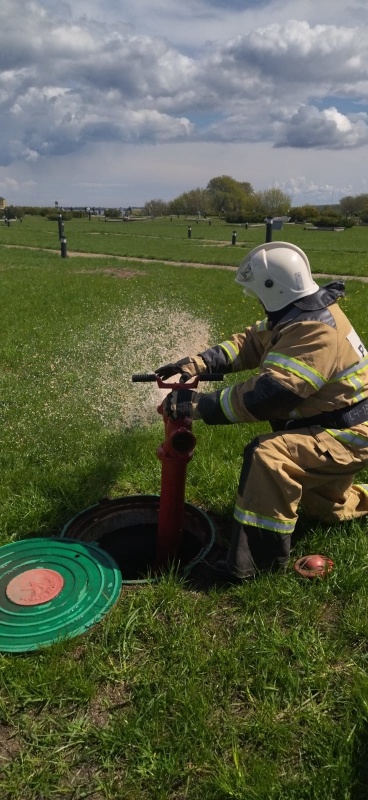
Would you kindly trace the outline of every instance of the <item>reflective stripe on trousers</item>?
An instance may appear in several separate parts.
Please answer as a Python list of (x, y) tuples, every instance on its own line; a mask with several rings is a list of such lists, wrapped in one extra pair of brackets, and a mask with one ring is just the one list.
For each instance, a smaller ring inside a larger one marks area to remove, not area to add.
[[(354, 477), (361, 468), (368, 464), (368, 448), (362, 438), (364, 446), (354, 451), (322, 429), (316, 428), (270, 434), (258, 437), (245, 448), (234, 515), (236, 525), (245, 527), (249, 531), (260, 532), (263, 544), (263, 550), (267, 549), (267, 530), (270, 534), (270, 541), (275, 537), (288, 540), (294, 530), (298, 515), (298, 510), (301, 505), (308, 516), (330, 523), (357, 518), (368, 513), (368, 485), (353, 484)], [(354, 431), (356, 441), (360, 440), (360, 425)]]
[(359, 436), (361, 425), (354, 430), (356, 441), (363, 441), (364, 446), (353, 450), (322, 429), (316, 428), (273, 433), (258, 437), (245, 448), (234, 515), (236, 520), (244, 524), (249, 524), (286, 534), (293, 532), (301, 503), (312, 516), (330, 522), (358, 517), (368, 512), (367, 492), (358, 486), (352, 487), (354, 477), (359, 470), (368, 464), (368, 441)]

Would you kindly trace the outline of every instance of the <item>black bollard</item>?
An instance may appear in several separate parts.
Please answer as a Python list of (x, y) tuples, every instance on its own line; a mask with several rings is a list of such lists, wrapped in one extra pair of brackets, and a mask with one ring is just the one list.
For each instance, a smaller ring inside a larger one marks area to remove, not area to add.
[(266, 243), (270, 242), (272, 241), (273, 227), (273, 218), (269, 217), (266, 220)]
[(191, 227), (189, 225), (188, 230), (188, 239), (191, 239), (192, 231)]
[(58, 218), (58, 226), (59, 240), (61, 240), (64, 235), (64, 229), (62, 215), (59, 215)]
[(236, 231), (233, 231), (232, 235), (232, 239), (231, 241), (232, 245), (236, 245), (237, 236)]
[(62, 258), (66, 258), (67, 256), (67, 241), (65, 237), (64, 237), (60, 239), (61, 251), (61, 256)]

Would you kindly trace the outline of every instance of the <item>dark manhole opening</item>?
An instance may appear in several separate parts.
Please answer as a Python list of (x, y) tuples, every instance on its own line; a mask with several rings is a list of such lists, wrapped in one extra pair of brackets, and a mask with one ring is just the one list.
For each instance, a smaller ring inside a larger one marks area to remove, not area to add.
[[(134, 580), (146, 577), (154, 572), (157, 541), (157, 524), (139, 524), (115, 530), (105, 534), (99, 540), (100, 547), (113, 557), (120, 569), (123, 580)], [(191, 532), (184, 530), (181, 545), (174, 562), (174, 566), (183, 567), (198, 555), (201, 544)]]
[[(82, 511), (65, 526), (62, 532), (62, 537), (81, 540), (87, 543), (95, 542), (113, 558), (120, 569), (123, 582), (144, 582), (154, 577), (156, 568), (156, 577), (166, 571), (171, 565), (156, 565), (160, 497), (156, 495), (136, 495), (117, 498), (104, 498), (96, 505)], [(206, 513), (190, 503), (185, 503), (181, 542), (171, 566), (179, 573), (187, 574), (195, 563), (207, 555), (214, 544), (215, 532), (212, 522)]]

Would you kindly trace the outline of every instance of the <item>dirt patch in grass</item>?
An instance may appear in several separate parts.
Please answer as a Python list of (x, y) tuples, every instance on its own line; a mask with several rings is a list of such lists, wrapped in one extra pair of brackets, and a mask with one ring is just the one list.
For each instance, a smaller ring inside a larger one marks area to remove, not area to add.
[(105, 727), (109, 722), (112, 712), (119, 710), (131, 704), (131, 693), (123, 682), (122, 684), (117, 684), (105, 686), (103, 692), (93, 699), (89, 705), (88, 714), (88, 719), (95, 727), (100, 728)]
[(18, 754), (20, 750), (20, 745), (16, 737), (13, 729), (9, 726), (4, 725), (0, 725), (0, 767), (6, 762), (10, 761), (15, 758)]
[(147, 273), (123, 269), (113, 268), (104, 268), (106, 269), (84, 270), (78, 270), (77, 273), (80, 274), (104, 274), (119, 278), (129, 278), (139, 276), (143, 276)]

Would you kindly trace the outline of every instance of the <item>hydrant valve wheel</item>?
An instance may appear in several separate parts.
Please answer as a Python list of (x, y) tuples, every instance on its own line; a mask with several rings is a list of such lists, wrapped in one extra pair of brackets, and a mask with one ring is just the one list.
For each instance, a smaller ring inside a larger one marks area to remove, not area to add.
[(317, 554), (300, 557), (294, 564), (294, 569), (300, 576), (313, 579), (317, 577), (322, 578), (327, 576), (334, 569), (334, 562), (329, 558), (325, 556)]

